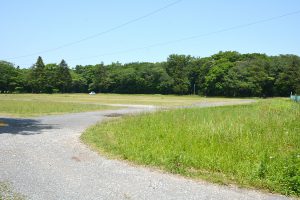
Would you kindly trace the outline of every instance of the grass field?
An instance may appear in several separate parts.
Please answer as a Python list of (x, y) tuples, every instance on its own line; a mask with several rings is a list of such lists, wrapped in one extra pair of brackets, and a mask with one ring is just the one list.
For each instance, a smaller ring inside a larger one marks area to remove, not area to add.
[(189, 105), (200, 102), (209, 102), (228, 101), (233, 102), (239, 99), (219, 98), (205, 98), (197, 96), (186, 96), (164, 95), (140, 95), (106, 94), (89, 95), (87, 94), (0, 94), (0, 115), (9, 116), (27, 117), (53, 114), (57, 114), (79, 112), (99, 110), (110, 109), (115, 109), (118, 107), (110, 107), (109, 104), (131, 104), (152, 105), (172, 107), (172, 106)]
[(139, 164), (159, 167), (170, 172), (225, 184), (235, 184), (246, 187), (252, 187), (289, 195), (300, 196), (300, 105), (288, 100), (274, 99), (262, 101), (249, 105), (230, 106), (207, 108), (197, 108), (181, 109), (144, 114), (137, 116), (129, 116), (100, 124), (90, 128), (82, 135), (82, 140), (101, 152), (114, 157), (132, 161)]
[[(99, 105), (90, 104), (70, 103), (57, 102), (37, 101), (39, 100), (33, 101), (11, 100), (4, 100), (0, 99), (0, 115), (7, 116), (28, 117), (46, 115), (60, 114), (67, 113), (71, 113), (89, 111), (101, 110), (110, 109), (115, 109), (114, 107)], [(5, 125), (4, 123), (0, 121), (0, 127)]]
[(235, 101), (238, 99), (226, 98), (206, 98), (198, 96), (187, 95), (183, 96), (169, 95), (151, 95), (119, 94), (98, 94), (94, 95), (82, 94), (0, 94), (0, 100), (34, 101), (33, 102), (37, 101), (44, 102), (42, 101), (61, 102), (83, 103), (94, 104), (133, 104), (150, 105), (167, 106), (171, 106), (190, 105), (199, 102), (206, 102), (229, 101)]

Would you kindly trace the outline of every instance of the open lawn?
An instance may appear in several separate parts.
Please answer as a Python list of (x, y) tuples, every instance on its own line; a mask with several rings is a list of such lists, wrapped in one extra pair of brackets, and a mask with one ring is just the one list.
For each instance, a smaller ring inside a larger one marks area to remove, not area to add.
[[(101, 105), (89, 104), (72, 103), (54, 102), (43, 100), (45, 101), (33, 100), (35, 101), (25, 100), (4, 100), (0, 99), (0, 116), (8, 116), (27, 117), (58, 114), (70, 113), (101, 110), (110, 109), (116, 109), (113, 107)], [(0, 127), (6, 125), (0, 121)]]
[(172, 110), (126, 117), (102, 123), (88, 129), (82, 136), (82, 140), (101, 152), (111, 156), (132, 161), (139, 164), (159, 167), (170, 172), (201, 179), (227, 184), (233, 183), (241, 186), (258, 188), (289, 195), (300, 196), (300, 105), (289, 100), (279, 99), (271, 99), (248, 105), (229, 106), (206, 108), (192, 108)]
[(68, 102), (77, 103), (100, 104), (137, 104), (146, 105), (169, 106), (173, 106), (190, 105), (195, 103), (204, 102), (232, 101), (235, 101), (239, 99), (227, 98), (207, 98), (198, 96), (188, 95), (181, 96), (173, 95), (158, 95), (160, 94), (152, 95), (122, 94), (98, 94), (94, 95), (82, 94), (0, 94), (0, 100), (7, 100), (28, 101), (37, 102), (35, 101), (44, 102), (44, 101), (51, 102)]
[(197, 96), (186, 96), (164, 95), (140, 95), (106, 94), (98, 94), (94, 95), (82, 94), (0, 94), (0, 115), (25, 117), (46, 115), (53, 114), (58, 114), (78, 112), (91, 111), (109, 109), (117, 109), (109, 105), (114, 104), (116, 105), (121, 104), (131, 105), (135, 104), (164, 106), (169, 107), (174, 106), (189, 105), (201, 102), (213, 102), (224, 101), (233, 102), (239, 99), (221, 98), (205, 98)]

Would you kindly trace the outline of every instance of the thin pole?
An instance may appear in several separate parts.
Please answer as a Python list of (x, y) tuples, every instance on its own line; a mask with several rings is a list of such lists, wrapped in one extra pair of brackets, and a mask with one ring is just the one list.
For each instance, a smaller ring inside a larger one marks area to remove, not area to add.
[(195, 94), (195, 83), (194, 85), (194, 96)]

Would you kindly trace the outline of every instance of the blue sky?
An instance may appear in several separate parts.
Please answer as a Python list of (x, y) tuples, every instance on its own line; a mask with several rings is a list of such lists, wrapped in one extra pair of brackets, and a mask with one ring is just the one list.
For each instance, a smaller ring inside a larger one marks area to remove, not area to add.
[[(30, 67), (40, 54), (45, 63), (58, 63), (62, 58), (66, 60), (70, 67), (74, 67), (78, 64), (94, 64), (102, 62), (106, 64), (118, 61), (122, 63), (140, 61), (156, 62), (165, 60), (171, 54), (188, 54), (199, 57), (209, 56), (219, 51), (234, 50), (243, 53), (253, 52), (264, 53), (269, 55), (288, 54), (300, 55), (300, 12), (296, 14), (227, 31), (223, 31), (213, 34), (213, 32), (233, 27), (263, 20), (293, 12), (300, 11), (300, 1), (296, 0), (213, 0), (208, 1), (190, 0), (183, 0), (161, 11), (130, 24), (85, 41), (44, 53), (34, 53), (55, 48), (110, 29), (142, 16), (170, 4), (177, 0), (154, 0), (150, 1), (132, 0), (123, 1), (119, 0), (89, 0), (85, 1), (75, 0), (47, 0), (43, 1), (37, 0), (1, 0), (0, 24), (1, 28), (0, 35), (0, 60), (6, 60), (22, 67)], [(149, 47), (154, 44), (177, 40), (197, 35), (198, 38)], [(20, 57), (28, 54), (34, 54), (30, 56)]]

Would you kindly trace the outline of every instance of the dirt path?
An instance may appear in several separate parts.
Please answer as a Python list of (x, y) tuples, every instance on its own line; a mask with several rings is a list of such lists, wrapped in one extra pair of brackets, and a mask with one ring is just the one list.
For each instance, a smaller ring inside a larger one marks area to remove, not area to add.
[(5, 182), (10, 182), (17, 191), (27, 196), (28, 199), (133, 199), (288, 199), (279, 195), (266, 194), (254, 191), (216, 185), (204, 182), (199, 182), (141, 167), (136, 167), (117, 160), (110, 160), (97, 154), (80, 142), (79, 137), (82, 132), (88, 127), (102, 120), (119, 115), (153, 110), (155, 108), (149, 107), (133, 107), (124, 109), (108, 111), (91, 112), (25, 119), (17, 119), (0, 117), (0, 121), (3, 121), (10, 126), (0, 128), (0, 181)]

